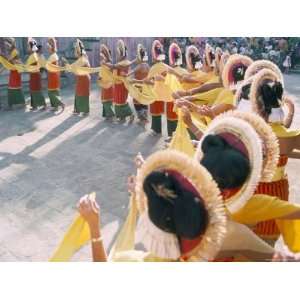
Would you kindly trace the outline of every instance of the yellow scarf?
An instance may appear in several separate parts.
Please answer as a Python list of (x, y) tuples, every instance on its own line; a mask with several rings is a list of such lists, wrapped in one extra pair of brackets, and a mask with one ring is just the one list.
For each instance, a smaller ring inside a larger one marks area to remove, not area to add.
[(300, 135), (300, 130), (294, 130), (286, 128), (284, 125), (277, 123), (273, 123), (269, 124), (272, 128), (274, 132), (278, 138), (284, 138), (295, 137), (299, 135)]
[(291, 251), (296, 252), (300, 252), (300, 220), (285, 220), (279, 219), (289, 215), (296, 212), (300, 212), (300, 206), (294, 204), (286, 201), (280, 200), (279, 198), (261, 194), (253, 196), (241, 210), (231, 215), (232, 219), (237, 222), (248, 225), (253, 226), (259, 222), (268, 220), (275, 219), (278, 226), (285, 242)]

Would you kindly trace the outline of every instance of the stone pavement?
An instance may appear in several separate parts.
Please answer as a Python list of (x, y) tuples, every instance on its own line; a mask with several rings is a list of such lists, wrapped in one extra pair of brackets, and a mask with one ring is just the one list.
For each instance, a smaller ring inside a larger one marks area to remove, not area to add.
[[(64, 102), (68, 105), (63, 114), (55, 114), (49, 111), (32, 112), (20, 110), (0, 112), (0, 261), (46, 261), (52, 254), (66, 230), (74, 218), (76, 211), (76, 204), (80, 197), (89, 192), (96, 191), (101, 208), (102, 228), (106, 247), (110, 248), (117, 232), (125, 219), (129, 199), (126, 185), (127, 177), (135, 171), (133, 158), (139, 151), (146, 156), (158, 149), (163, 147), (163, 138), (154, 137), (137, 124), (114, 124), (104, 121), (101, 116), (102, 109), (100, 103), (98, 90), (94, 85), (91, 97), (91, 114), (85, 118), (72, 115), (73, 93), (73, 87), (69, 86), (62, 94)], [(300, 163), (295, 160), (290, 160), (288, 169), (290, 174), (292, 199), (295, 200), (299, 193), (297, 170), (300, 170)], [(286, 78), (288, 91), (300, 97), (299, 75), (288, 75)], [(72, 260), (77, 261), (91, 261), (90, 247), (85, 247)], [(300, 118), (298, 114), (296, 125), (300, 127)]]

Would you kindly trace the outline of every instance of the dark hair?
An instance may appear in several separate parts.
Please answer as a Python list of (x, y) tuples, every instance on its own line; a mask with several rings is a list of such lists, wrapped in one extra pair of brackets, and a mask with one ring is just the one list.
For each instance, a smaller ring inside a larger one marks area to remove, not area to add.
[(83, 54), (84, 46), (81, 41), (79, 41), (80, 55), (82, 55)]
[[(205, 232), (208, 224), (208, 212), (199, 196), (183, 187), (175, 177), (163, 171), (154, 171), (147, 176), (144, 182), (143, 187), (145, 193), (148, 199), (148, 212), (150, 220), (159, 228), (164, 231), (176, 234), (177, 236), (188, 239), (193, 239)], [(163, 197), (158, 194), (156, 188), (154, 188), (160, 186), (162, 186), (173, 193), (173, 197)]]
[(192, 52), (190, 56), (191, 58), (191, 62), (193, 66), (194, 68), (196, 64), (196, 63), (202, 60), (201, 59), (201, 58), (199, 54), (196, 54)]
[(31, 50), (35, 44), (36, 47), (37, 43), (34, 41), (30, 41), (29, 43)]
[(233, 67), (232, 72), (232, 74), (234, 82), (235, 83), (239, 82), (237, 81), (242, 81), (244, 78), (245, 73), (247, 69), (247, 67), (245, 65), (241, 64), (239, 65), (237, 65)]
[(174, 59), (177, 60), (180, 58), (180, 53), (178, 51), (174, 51)]
[(144, 49), (142, 48), (141, 47), (140, 52), (141, 59), (142, 61), (145, 56), (145, 54), (146, 54)]
[(161, 46), (157, 45), (156, 45), (154, 49), (155, 49), (155, 53), (158, 55), (164, 54), (163, 53), (163, 51)]
[(247, 84), (243, 86), (242, 87), (241, 94), (241, 98), (249, 100), (249, 97), (251, 86), (250, 82), (249, 84)]
[(250, 172), (250, 164), (249, 160), (246, 156), (236, 149), (231, 146), (225, 139), (219, 136), (215, 135), (207, 135), (202, 143), (202, 147), (203, 157), (200, 163), (209, 171), (213, 178), (217, 183), (220, 189), (224, 189), (237, 188), (243, 185), (247, 178)]
[(209, 55), (211, 62), (215, 60), (215, 54), (211, 51), (210, 50)]
[(280, 100), (281, 100), (283, 93), (283, 88), (281, 83), (277, 81), (273, 82), (269, 80), (262, 84), (259, 89), (259, 93), (261, 94), (264, 105), (264, 111), (268, 116), (271, 112), (272, 108), (276, 108), (280, 107), (279, 99)]

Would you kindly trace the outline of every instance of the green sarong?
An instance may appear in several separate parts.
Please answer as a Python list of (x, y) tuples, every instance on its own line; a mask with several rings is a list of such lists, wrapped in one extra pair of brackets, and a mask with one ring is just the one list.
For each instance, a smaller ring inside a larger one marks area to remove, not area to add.
[(170, 136), (171, 137), (175, 131), (176, 130), (178, 121), (176, 120), (167, 120), (167, 126), (168, 136)]
[(48, 94), (50, 101), (51, 106), (55, 108), (59, 107), (57, 106), (62, 106), (62, 104), (60, 94), (60, 90), (48, 90)]
[(115, 110), (115, 114), (117, 118), (126, 118), (127, 116), (131, 116), (132, 114), (131, 108), (130, 107), (128, 103), (120, 105), (116, 105), (114, 106)]
[(161, 134), (162, 132), (162, 124), (161, 115), (157, 116), (152, 115), (151, 118), (151, 129), (156, 133)]
[(44, 96), (42, 92), (43, 91), (32, 91), (31, 94), (31, 104), (32, 108), (36, 108), (42, 106), (46, 106), (46, 104)]
[(25, 105), (25, 100), (24, 95), (22, 89), (8, 89), (8, 106), (11, 107), (14, 105), (21, 104)]
[(102, 115), (104, 118), (110, 118), (115, 116), (114, 112), (112, 108), (113, 104), (112, 106), (112, 101), (104, 101), (106, 102), (102, 102), (103, 106), (103, 110)]
[(79, 96), (75, 95), (74, 110), (75, 112), (80, 113), (80, 112), (85, 113), (89, 113), (89, 96)]

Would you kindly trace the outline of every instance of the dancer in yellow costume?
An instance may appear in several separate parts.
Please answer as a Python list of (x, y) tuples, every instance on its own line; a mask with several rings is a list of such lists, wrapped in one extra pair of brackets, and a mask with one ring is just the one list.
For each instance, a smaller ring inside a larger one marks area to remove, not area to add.
[[(237, 117), (224, 115), (218, 117), (212, 121), (201, 140), (196, 156), (212, 175), (222, 192), (223, 197), (231, 218), (236, 221), (248, 225), (253, 228), (263, 221), (275, 220), (284, 240), (291, 251), (296, 252), (300, 251), (300, 242), (299, 238), (300, 230), (300, 206), (288, 203), (279, 197), (274, 197), (255, 191), (262, 178), (266, 179), (266, 174), (269, 181), (272, 176), (271, 166), (276, 167), (273, 160), (272, 164), (266, 164), (266, 158), (270, 156), (263, 152), (268, 149), (262, 146), (262, 140), (258, 136), (257, 132), (249, 124), (249, 118), (246, 122)], [(225, 153), (233, 147), (243, 156), (239, 163), (231, 164), (235, 157)], [(208, 135), (217, 136), (212, 140), (211, 147), (206, 148), (203, 142)], [(214, 160), (207, 160), (204, 155), (209, 151), (215, 151), (215, 156)], [(224, 185), (228, 181), (232, 183), (229, 185)], [(276, 173), (275, 167), (272, 174)], [(260, 126), (257, 121), (256, 126)]]
[[(128, 91), (125, 86), (122, 80), (117, 79), (114, 84), (113, 102), (114, 104), (116, 118), (121, 122), (126, 121), (126, 118), (129, 117), (129, 122), (133, 122), (134, 116), (128, 103)], [(117, 76), (127, 76), (129, 72), (130, 66), (136, 61), (134, 60), (132, 61), (128, 60), (128, 53), (127, 48), (123, 40), (121, 38), (117, 43), (117, 62), (114, 66), (114, 74)]]
[[(283, 200), (288, 201), (289, 197), (289, 187), (287, 175), (285, 169), (289, 157), (294, 158), (299, 158), (299, 140), (300, 130), (289, 130), (285, 125), (289, 127), (293, 119), (294, 111), (292, 102), (287, 96), (283, 94), (283, 83), (281, 74), (273, 71), (270, 69), (263, 69), (254, 76), (249, 78), (237, 93), (236, 97), (238, 102), (237, 109), (246, 111), (247, 110), (257, 113), (263, 117), (268, 122), (279, 139), (280, 147), (280, 159), (277, 166), (277, 170), (271, 182), (261, 182), (256, 191), (270, 195), (279, 197)], [(273, 222), (265, 222), (258, 225), (255, 229), (258, 234), (272, 241), (276, 240), (279, 234), (278, 226)], [(284, 104), (290, 108), (286, 117), (283, 108)]]
[(200, 86), (212, 78), (212, 73), (208, 74), (202, 70), (203, 66), (203, 61), (200, 55), (200, 53), (197, 47), (193, 45), (187, 47), (185, 55), (186, 63), (186, 68), (188, 72), (188, 73), (175, 70), (170, 70), (170, 72), (176, 76), (182, 84), (183, 89), (186, 90), (192, 89), (192, 88)]
[[(152, 130), (154, 134), (161, 134), (162, 132), (162, 116), (165, 110), (165, 103), (161, 100), (163, 99), (156, 99), (156, 101), (150, 104), (151, 124), (151, 130)], [(152, 68), (152, 70), (155, 65), (158, 65), (162, 63), (165, 59), (165, 55), (163, 46), (159, 40), (155, 40), (152, 44), (152, 52), (151, 50), (153, 64)]]
[[(15, 105), (21, 105), (25, 106), (25, 100), (22, 88), (22, 84), (21, 73), (19, 73), (17, 69), (12, 69), (9, 74), (8, 91), (8, 106), (10, 109)], [(9, 57), (5, 58), (12, 64), (20, 64), (21, 62), (18, 51), (16, 47), (16, 42), (14, 38), (5, 38), (5, 45), (9, 53)]]
[[(60, 105), (63, 111), (65, 106), (63, 102), (62, 103), (60, 95), (60, 72), (58, 71), (59, 72), (48, 71), (48, 94), (50, 101), (52, 107), (54, 111), (57, 111)], [(52, 65), (58, 65), (59, 63), (59, 58), (57, 54), (57, 42), (55, 38), (48, 38), (48, 42), (47, 43), (49, 55), (47, 62)]]
[[(82, 74), (75, 72), (74, 74), (76, 79), (75, 90), (74, 109), (73, 114), (77, 115), (81, 113), (84, 117), (89, 114), (90, 104), (89, 106), (90, 88), (90, 74)], [(90, 66), (89, 60), (87, 55), (85, 49), (84, 45), (82, 41), (76, 38), (74, 45), (74, 53), (76, 58), (77, 58), (75, 62), (70, 65), (64, 58), (66, 64), (68, 69), (73, 69), (83, 67), (89, 68)]]
[[(172, 150), (165, 150), (152, 154), (140, 167), (134, 187), (134, 200), (132, 204), (139, 213), (139, 219), (136, 229), (118, 237), (115, 245), (108, 259), (104, 248), (99, 227), (100, 220), (99, 207), (95, 201), (83, 196), (79, 203), (79, 212), (89, 225), (91, 231), (93, 260), (100, 261), (228, 261), (228, 255), (235, 255), (241, 253), (253, 259), (256, 255), (261, 259), (271, 259), (274, 253), (274, 249), (270, 247), (258, 238), (249, 230), (242, 225), (226, 220), (225, 211), (215, 183), (205, 169), (194, 160), (179, 152)], [(133, 250), (135, 241), (143, 244), (147, 252)], [(133, 243), (129, 248), (127, 245)]]
[[(106, 120), (111, 121), (112, 121), (115, 115), (113, 109), (113, 93), (114, 91), (113, 82), (104, 82), (104, 79), (100, 77), (101, 75), (100, 73), (99, 76), (98, 83), (101, 88), (101, 101), (103, 106), (102, 111), (102, 115)], [(112, 61), (111, 52), (109, 48), (104, 44), (100, 44), (100, 61), (102, 68), (107, 68), (108, 70), (112, 70)]]
[[(149, 73), (150, 67), (148, 63), (148, 56), (147, 52), (145, 48), (142, 44), (138, 44), (137, 49), (137, 65), (133, 71), (132, 72), (134, 75), (134, 79), (137, 80), (142, 80), (146, 79)], [(148, 106), (140, 103), (139, 102), (138, 100), (133, 98), (133, 101), (139, 122), (144, 126), (145, 126), (148, 121)]]
[[(191, 90), (190, 94), (197, 92), (202, 88), (209, 89), (209, 93), (215, 90), (219, 93), (216, 99), (209, 105), (196, 105), (193, 100), (195, 100), (194, 96), (192, 97), (185, 97), (181, 98), (176, 102), (179, 107), (185, 107), (193, 114), (194, 118), (207, 124), (216, 116), (235, 107), (235, 100), (234, 95), (237, 88), (240, 85), (244, 78), (245, 72), (252, 63), (253, 62), (249, 57), (235, 54), (229, 57), (227, 53), (223, 53), (220, 60), (216, 60), (217, 69), (219, 69), (222, 75), (221, 80), (222, 83), (216, 83), (206, 84), (199, 88)], [(179, 92), (177, 95), (182, 96), (186, 95), (186, 92)], [(195, 128), (195, 124), (189, 122), (188, 126)], [(205, 95), (205, 92), (200, 94)]]
[[(41, 73), (39, 68), (37, 68), (37, 70), (33, 72), (30, 72), (30, 82), (29, 84), (31, 100), (31, 110), (35, 110), (39, 108), (38, 107), (42, 106), (45, 111), (46, 107), (46, 104), (44, 96), (42, 92), (42, 78)], [(27, 60), (26, 65), (29, 66), (33, 66), (40, 67), (40, 61), (39, 56), (37, 53), (39, 49), (36, 39), (30, 38), (28, 40), (28, 50), (30, 54)]]
[[(181, 73), (185, 73), (185, 71), (181, 66), (183, 62), (182, 53), (181, 49), (180, 48), (177, 43), (172, 43), (169, 48), (169, 64), (176, 72)], [(168, 135), (169, 136), (171, 137), (177, 126), (178, 116), (174, 109), (174, 101), (170, 102), (167, 102), (166, 105), (167, 127)]]

